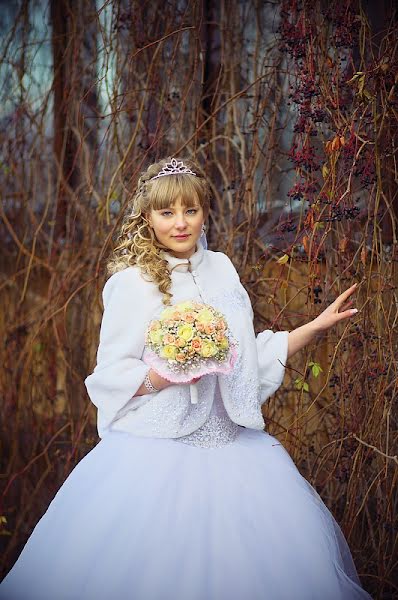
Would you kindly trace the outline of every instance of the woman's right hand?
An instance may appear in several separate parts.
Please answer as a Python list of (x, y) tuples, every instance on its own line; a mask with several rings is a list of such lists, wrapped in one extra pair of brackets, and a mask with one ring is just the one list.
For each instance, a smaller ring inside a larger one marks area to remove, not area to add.
[(151, 369), (150, 369), (149, 373), (149, 377), (154, 387), (159, 390), (165, 389), (167, 387), (174, 384), (159, 375), (155, 370)]
[[(149, 378), (154, 387), (159, 391), (163, 390), (171, 385), (179, 385), (169, 381), (162, 377), (154, 370), (150, 368), (149, 373)], [(142, 383), (140, 387), (134, 395), (134, 397), (145, 395), (149, 393), (144, 383)], [(188, 384), (194, 384), (199, 381), (200, 377), (196, 377), (191, 380)]]

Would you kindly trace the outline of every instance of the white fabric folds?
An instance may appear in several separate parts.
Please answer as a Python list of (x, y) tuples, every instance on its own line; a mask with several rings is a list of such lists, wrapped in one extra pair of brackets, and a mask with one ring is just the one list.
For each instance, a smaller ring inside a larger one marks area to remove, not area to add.
[(340, 528), (316, 492), (300, 474), (286, 451), (276, 438), (260, 431), (240, 428), (240, 434), (234, 442), (219, 448), (199, 448), (171, 439), (156, 439), (112, 431), (77, 465), (63, 485), (34, 531), (16, 565), (0, 586), (0, 600), (366, 600), (372, 599), (361, 587), (349, 549)]

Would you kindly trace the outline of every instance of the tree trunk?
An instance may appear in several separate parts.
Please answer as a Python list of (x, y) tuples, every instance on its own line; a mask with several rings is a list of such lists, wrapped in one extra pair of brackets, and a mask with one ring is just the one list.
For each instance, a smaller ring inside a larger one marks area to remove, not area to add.
[(55, 238), (67, 240), (74, 237), (75, 222), (72, 197), (77, 191), (82, 192), (83, 174), (92, 171), (94, 164), (86, 164), (83, 170), (83, 160), (95, 161), (97, 146), (97, 125), (98, 103), (96, 84), (96, 12), (94, 0), (50, 0), (50, 10), (53, 34), (52, 39), (54, 76), (53, 83), (54, 105), (54, 135), (53, 139), (55, 159), (57, 164), (57, 182)]

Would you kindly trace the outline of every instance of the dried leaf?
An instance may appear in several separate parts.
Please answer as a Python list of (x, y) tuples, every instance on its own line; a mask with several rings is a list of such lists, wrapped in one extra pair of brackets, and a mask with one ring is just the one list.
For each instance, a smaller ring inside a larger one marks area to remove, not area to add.
[(363, 72), (356, 72), (352, 78), (345, 83), (349, 84), (354, 83), (359, 77), (363, 75)]
[(333, 68), (335, 65), (335, 64), (331, 57), (328, 55), (326, 59), (326, 64), (329, 68)]
[(365, 75), (362, 75), (358, 80), (358, 94), (361, 95), (362, 95), (364, 89), (365, 81)]
[(304, 223), (307, 228), (313, 229), (314, 223), (314, 216), (312, 210), (310, 210), (307, 215)]
[(322, 175), (324, 180), (326, 180), (330, 172), (328, 167), (325, 163), (322, 167)]
[(331, 145), (332, 152), (333, 151), (339, 150), (339, 149), (341, 146), (340, 140), (339, 136), (337, 136), (332, 140)]
[(11, 534), (11, 532), (3, 527), (7, 522), (7, 518), (3, 515), (1, 515), (0, 518), (0, 536), (10, 536)]
[(277, 260), (278, 264), (282, 264), (280, 265), (286, 264), (289, 260), (289, 255), (285, 254)]
[(346, 251), (348, 243), (348, 239), (345, 237), (344, 237), (340, 240), (339, 244), (339, 248), (340, 252), (344, 253)]

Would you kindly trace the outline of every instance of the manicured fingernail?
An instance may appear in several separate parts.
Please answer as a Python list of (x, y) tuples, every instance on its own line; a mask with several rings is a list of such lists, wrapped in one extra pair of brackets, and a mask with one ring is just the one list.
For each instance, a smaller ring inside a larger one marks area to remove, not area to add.
[(358, 312), (358, 309), (354, 308), (356, 309), (352, 309), (351, 311), (353, 314)]

